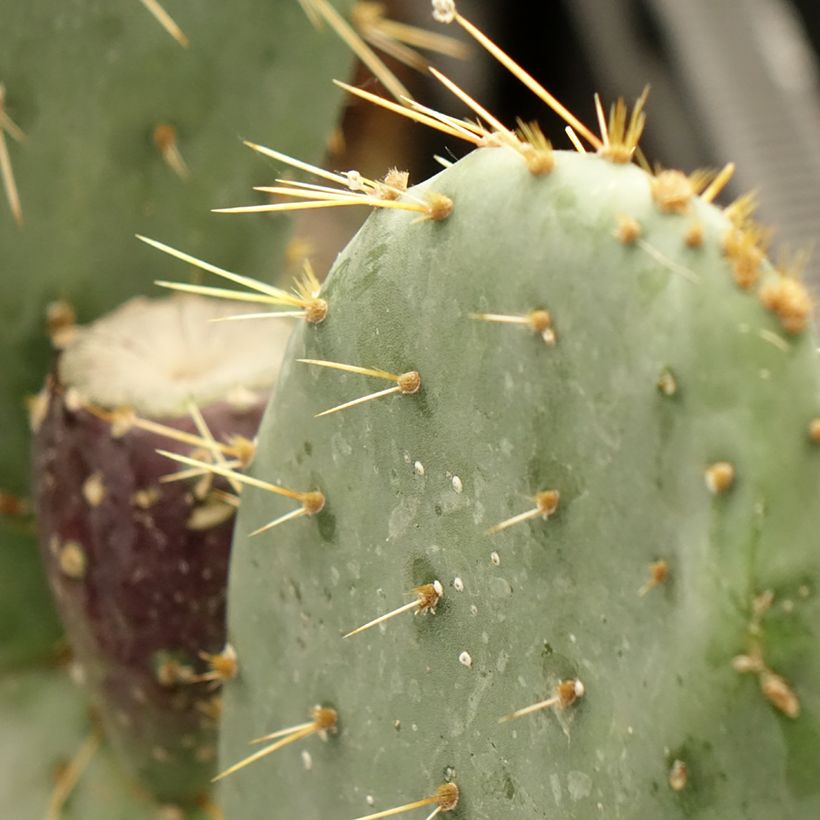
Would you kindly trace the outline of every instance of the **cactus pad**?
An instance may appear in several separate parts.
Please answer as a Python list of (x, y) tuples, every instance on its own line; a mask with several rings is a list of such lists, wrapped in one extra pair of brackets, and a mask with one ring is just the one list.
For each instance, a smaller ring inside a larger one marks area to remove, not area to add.
[[(243, 670), (227, 691), (222, 764), (244, 757), (249, 739), (305, 718), (316, 703), (338, 710), (338, 732), (324, 743), (312, 738), (230, 775), (222, 793), (229, 816), (268, 818), (273, 800), (280, 816), (356, 817), (423, 798), (450, 780), (459, 786), (458, 806), (428, 805), (462, 818), (767, 818), (773, 814), (808, 820), (820, 811), (820, 697), (818, 517), (814, 503), (820, 472), (820, 451), (807, 432), (819, 404), (815, 342), (806, 331), (805, 291), (764, 263), (758, 271), (760, 291), (737, 284), (726, 243), (735, 219), (698, 195), (706, 181), (668, 173), (655, 176), (614, 156), (556, 152), (545, 163), (501, 140), (501, 146), (481, 148), (406, 195), (411, 202), (429, 201), (433, 191), (452, 200), (452, 213), (437, 221), (399, 210), (374, 214), (337, 261), (321, 293), (330, 307), (325, 323), (303, 326), (293, 335), (280, 386), (262, 427), (254, 475), (287, 485), (317, 487), (328, 499), (323, 510), (250, 540), (243, 535), (283, 512), (284, 504), (256, 490), (244, 496), (230, 581), (229, 633)], [(386, 387), (380, 378), (306, 363), (298, 359), (419, 373), (420, 390), (394, 391), (320, 419), (313, 415)], [(353, 628), (413, 600), (405, 594), (436, 581), (444, 593), (433, 612), (406, 613), (345, 640)], [(503, 722), (515, 710), (547, 699), (550, 707)], [(767, 287), (782, 297), (774, 310)]]

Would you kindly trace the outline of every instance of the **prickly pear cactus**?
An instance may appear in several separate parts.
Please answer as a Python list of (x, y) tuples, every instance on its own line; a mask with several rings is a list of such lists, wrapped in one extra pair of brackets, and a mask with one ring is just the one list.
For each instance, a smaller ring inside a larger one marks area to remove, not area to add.
[[(626, 165), (635, 145), (615, 128), (596, 155), (549, 150), (541, 141), (485, 132), (479, 149), (399, 199), (408, 206), (375, 213), (339, 257), (323, 289), (328, 318), (295, 331), (277, 394), (263, 422), (253, 476), (284, 486), (322, 492), (326, 504), (251, 540), (245, 535), (291, 509), (273, 495), (249, 488), (239, 515), (229, 593), (229, 633), (243, 670), (227, 691), (221, 762), (225, 768), (247, 756), (249, 739), (307, 720), (288, 745), (226, 776), (222, 796), (228, 817), (377, 817), (392, 807), (472, 818), (811, 818), (820, 812), (820, 561), (816, 497), (820, 473), (816, 344), (806, 327), (809, 300), (800, 284), (760, 260), (758, 238), (739, 205), (722, 212), (702, 178)], [(402, 605), (406, 611), (359, 634), (342, 636)], [(313, 416), (387, 387), (394, 389), (321, 418)], [(368, 369), (350, 373), (328, 365), (339, 363)]]
[[(0, 374), (0, 492), (17, 498), (27, 497), (29, 436), (24, 399), (38, 390), (51, 352), (45, 329), (47, 305), (59, 299), (71, 304), (80, 321), (89, 322), (137, 293), (149, 293), (162, 270), (155, 254), (135, 252), (132, 239), (135, 231), (170, 237), (215, 259), (241, 260), (264, 278), (275, 279), (286, 234), (280, 225), (261, 236), (252, 223), (236, 221), (211, 230), (203, 213), (249, 188), (258, 165), (241, 144), (241, 138), (276, 139), (280, 146), (319, 158), (338, 112), (339, 93), (325, 82), (328, 72), (345, 77), (350, 61), (348, 49), (330, 30), (316, 31), (295, 0), (246, 0), (216, 5), (182, 2), (110, 4), (89, 0), (37, 0), (24, 4), (4, 2), (1, 10), (4, 44), (0, 56), (0, 133), (19, 199), (19, 209), (8, 206), (5, 183), (0, 188), (0, 245), (3, 249), (3, 267), (14, 280), (0, 297), (0, 348), (5, 362)], [(4, 624), (13, 622), (20, 601), (39, 599), (45, 614), (45, 590), (36, 580), (36, 553), (30, 524), (0, 511), (0, 613)], [(159, 5), (173, 18), (188, 47), (175, 42), (148, 10)], [(294, 104), (310, 99), (310, 116), (288, 116)], [(25, 598), (17, 579), (25, 576), (27, 567), (33, 567)], [(349, 0), (338, 0), (335, 6), (347, 11)], [(30, 629), (27, 644), (32, 648), (35, 631)]]
[(71, 645), (76, 676), (88, 690), (107, 737), (134, 780), (159, 799), (189, 803), (206, 793), (215, 767), (221, 683), (236, 673), (235, 657), (225, 637), (225, 601), (228, 557), (240, 486), (203, 474), (175, 474), (174, 465), (157, 450), (199, 454), (216, 464), (245, 465), (250, 459), (261, 414), (279, 367), (275, 351), (283, 351), (289, 329), (281, 322), (253, 330), (247, 322), (213, 321), (236, 315), (236, 307), (195, 296), (179, 294), (162, 300), (135, 299), (92, 325), (78, 329), (37, 401), (33, 470), (42, 559)]

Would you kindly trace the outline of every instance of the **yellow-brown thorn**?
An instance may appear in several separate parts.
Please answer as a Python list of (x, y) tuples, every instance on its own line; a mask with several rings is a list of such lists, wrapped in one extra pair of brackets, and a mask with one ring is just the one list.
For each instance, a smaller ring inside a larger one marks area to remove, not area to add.
[(500, 718), (499, 723), (505, 722), (540, 711), (554, 707), (563, 710), (575, 704), (585, 693), (585, 687), (579, 679), (564, 679), (556, 686), (552, 696), (545, 700), (517, 710)]
[(396, 382), (396, 386), (361, 397), (329, 409), (316, 415), (316, 417), (322, 417), (385, 396), (396, 393), (403, 395), (412, 395), (419, 392), (421, 388), (421, 377), (418, 371), (413, 370), (398, 374), (379, 369), (322, 360), (308, 359), (297, 359), (302, 363), (373, 377)]
[(98, 730), (93, 730), (85, 739), (77, 751), (65, 767), (59, 772), (46, 809), (45, 820), (60, 820), (63, 808), (100, 746), (101, 740)]
[(443, 587), (439, 580), (434, 580), (433, 582), (415, 587), (411, 594), (416, 595), (416, 600), (382, 615), (347, 633), (342, 637), (347, 638), (353, 636), (406, 612), (415, 610), (415, 614), (426, 613), (435, 614), (436, 608), (444, 593)]
[(595, 98), (603, 144), (597, 149), (600, 155), (616, 163), (623, 164), (632, 162), (645, 126), (646, 116), (644, 108), (649, 92), (649, 86), (646, 86), (637, 101), (630, 115), (625, 100), (621, 97), (610, 107), (609, 120), (605, 118), (600, 98), (596, 93)]
[(72, 305), (65, 300), (56, 300), (49, 303), (46, 308), (46, 330), (53, 346), (57, 349), (62, 349), (68, 345), (77, 334), (76, 313)]
[(540, 176), (548, 174), (555, 168), (555, 158), (551, 143), (544, 135), (538, 123), (526, 123), (518, 120), (518, 129), (519, 145), (517, 149), (524, 159), (530, 172), (535, 176)]
[(309, 262), (305, 259), (302, 277), (297, 279), (294, 293), (218, 267), (155, 240), (137, 234), (141, 241), (165, 253), (202, 270), (209, 272), (242, 286), (248, 290), (243, 291), (159, 280), (155, 284), (173, 290), (227, 300), (249, 302), (275, 306), (297, 307), (298, 311), (274, 311), (256, 314), (248, 313), (227, 317), (221, 317), (212, 321), (241, 320), (263, 318), (298, 317), (312, 323), (319, 323), (327, 316), (328, 302), (318, 297), (320, 285)]
[(430, 73), (452, 93), (463, 102), (482, 120), (490, 125), (493, 130), (487, 131), (483, 125), (479, 125), (484, 137), (492, 136), (492, 144), (506, 145), (520, 151), (521, 144), (516, 134), (507, 127), (463, 89), (435, 68), (430, 67)]
[(164, 161), (173, 172), (182, 179), (187, 179), (191, 173), (178, 147), (177, 132), (175, 126), (165, 123), (160, 123), (153, 130), (153, 141)]
[(334, 7), (328, 0), (299, 0), (300, 4), (315, 26), (320, 18), (327, 22), (330, 27), (382, 84), (396, 99), (411, 98), (410, 92), (365, 41), (362, 36)]
[(705, 230), (702, 222), (698, 221), (693, 221), (687, 228), (684, 239), (686, 245), (691, 248), (701, 247), (703, 244), (705, 236)]
[(430, 128), (477, 145), (481, 143), (483, 135), (475, 133), (470, 124), (464, 121), (459, 121), (428, 108), (414, 104), (409, 108), (362, 89), (356, 88), (340, 81), (334, 80), (335, 84), (349, 93), (359, 98), (422, 124)]
[(708, 466), (705, 472), (704, 477), (708, 489), (714, 494), (721, 494), (726, 492), (733, 486), (736, 476), (735, 466), (729, 462), (721, 461), (723, 462), (716, 462)]
[(275, 742), (239, 761), (213, 778), (211, 782), (217, 782), (285, 746), (316, 733), (324, 736), (329, 732), (335, 731), (338, 721), (338, 715), (336, 710), (328, 707), (316, 706), (311, 713), (311, 721), (266, 735), (251, 742), (256, 743), (275, 739)]
[(801, 709), (800, 698), (786, 679), (772, 670), (764, 661), (762, 644), (763, 620), (774, 603), (775, 597), (771, 590), (765, 590), (753, 597), (751, 605), (751, 617), (747, 627), (748, 637), (748, 652), (732, 658), (731, 666), (737, 673), (757, 675), (761, 693), (776, 709), (791, 719), (799, 717)]
[(532, 92), (572, 128), (583, 136), (597, 150), (603, 147), (603, 141), (598, 137), (527, 72), (478, 28), (455, 10), (454, 5), (450, 4), (451, 8), (444, 13), (434, 13), (434, 17), (441, 22), (455, 21), (475, 40)]
[(731, 179), (736, 169), (735, 163), (729, 161), (715, 176), (701, 195), (702, 200), (710, 203), (714, 201)]
[(724, 213), (735, 228), (743, 228), (753, 222), (753, 217), (759, 205), (757, 193), (754, 190), (740, 196), (730, 204), (724, 208)]
[(28, 517), (32, 511), (31, 500), (0, 490), (0, 516), (6, 516), (20, 518)]
[(230, 643), (226, 643), (222, 651), (217, 653), (209, 653), (202, 651), (198, 653), (200, 658), (208, 664), (209, 671), (195, 675), (188, 680), (192, 683), (209, 682), (218, 685), (237, 676), (239, 667), (236, 651)]
[(140, 0), (143, 4), (172, 38), (183, 47), (188, 48), (190, 44), (188, 39), (181, 29), (157, 0)]
[(651, 590), (663, 584), (668, 580), (669, 574), (669, 566), (666, 560), (660, 559), (649, 563), (648, 567), (649, 573), (649, 577), (639, 591), (641, 598)]
[(448, 217), (453, 209), (453, 201), (445, 195), (436, 192), (426, 193), (424, 200), (409, 192), (406, 199), (388, 198), (383, 197), (384, 183), (362, 180), (370, 185), (360, 193), (349, 189), (339, 190), (292, 182), (284, 186), (259, 186), (255, 190), (299, 200), (297, 201), (213, 209), (215, 213), (235, 214), (248, 213), (270, 213), (338, 207), (361, 206), (376, 208), (402, 210), (420, 214), (419, 220), (442, 220)]
[(759, 278), (761, 267), (771, 241), (772, 232), (755, 222), (753, 217), (758, 204), (756, 193), (750, 192), (740, 197), (723, 210), (732, 225), (725, 233), (722, 240), (723, 253), (729, 259), (737, 286), (747, 289), (753, 286)]
[(24, 221), (21, 202), (5, 138), (6, 133), (19, 142), (26, 137), (14, 123), (5, 111), (5, 85), (0, 82), (0, 175), (11, 213), (18, 227), (22, 227)]
[(775, 314), (785, 331), (790, 334), (798, 334), (806, 329), (812, 312), (813, 302), (808, 290), (799, 278), (806, 263), (807, 253), (803, 252), (793, 259), (782, 263), (777, 267), (776, 276), (762, 285), (759, 291), (759, 299), (765, 309)]
[(402, 192), (406, 191), (409, 183), (409, 171), (400, 171), (395, 167), (388, 170), (383, 179), (383, 183), (379, 187), (378, 194), (381, 198), (394, 200), (399, 198)]
[(428, 63), (415, 49), (420, 49), (436, 53), (456, 59), (466, 59), (469, 55), (469, 47), (457, 39), (422, 28), (388, 19), (384, 3), (367, 0), (357, 0), (351, 12), (352, 24), (369, 44), (408, 66), (421, 71), (426, 70)]
[(678, 389), (677, 379), (672, 371), (668, 368), (664, 368), (659, 375), (656, 385), (657, 388), (660, 393), (665, 396), (670, 397), (676, 394)]
[(673, 791), (678, 792), (682, 791), (688, 783), (688, 768), (686, 763), (679, 759), (675, 759), (671, 765), (668, 776), (668, 782)]
[(216, 465), (163, 450), (156, 450), (160, 455), (190, 467), (194, 467), (209, 473), (227, 478), (233, 478), (241, 483), (292, 499), (300, 503), (301, 507), (255, 530), (251, 535), (256, 535), (269, 530), (287, 521), (303, 516), (311, 516), (321, 512), (325, 505), (326, 501), (324, 494), (317, 490), (311, 491), (298, 491), (268, 482), (237, 472), (232, 469), (220, 467)]
[(809, 423), (807, 433), (808, 431), (808, 436), (811, 442), (815, 444), (820, 444), (820, 417), (814, 417)]
[(558, 490), (550, 489), (538, 492), (534, 497), (535, 508), (514, 516), (493, 526), (485, 532), (489, 535), (494, 535), (514, 525), (540, 517), (546, 520), (558, 509), (560, 495)]
[(250, 463), (256, 447), (246, 438), (239, 436), (233, 437), (230, 443), (222, 443), (209, 438), (191, 433), (148, 419), (140, 418), (131, 408), (121, 408), (114, 410), (109, 410), (84, 401), (82, 408), (96, 417), (118, 428), (116, 432), (120, 435), (131, 428), (136, 428), (165, 437), (172, 440), (211, 452), (217, 451), (222, 454), (233, 456), (244, 464)]
[(546, 309), (535, 309), (524, 315), (512, 314), (504, 314), (484, 313), (470, 314), (470, 319), (494, 323), (525, 325), (540, 336), (545, 343), (551, 346), (556, 343), (556, 335), (552, 326), (551, 314)]
[(458, 804), (460, 795), (459, 790), (455, 783), (449, 782), (439, 786), (434, 794), (420, 800), (357, 818), (355, 820), (376, 820), (401, 814), (420, 808), (428, 806), (436, 806), (434, 810), (426, 820), (430, 820), (439, 814), (455, 810)]
[(800, 700), (788, 682), (781, 676), (768, 669), (764, 669), (759, 676), (759, 681), (762, 694), (778, 711), (792, 719), (799, 717), (801, 709)]
[(658, 169), (650, 183), (652, 196), (657, 207), (662, 213), (675, 214), (682, 214), (688, 212), (693, 199), (703, 191), (714, 177), (714, 172), (706, 170), (698, 170), (688, 175), (678, 170)]
[(635, 218), (630, 216), (621, 214), (617, 218), (617, 226), (615, 232), (616, 237), (623, 245), (634, 245), (641, 236), (641, 225)]

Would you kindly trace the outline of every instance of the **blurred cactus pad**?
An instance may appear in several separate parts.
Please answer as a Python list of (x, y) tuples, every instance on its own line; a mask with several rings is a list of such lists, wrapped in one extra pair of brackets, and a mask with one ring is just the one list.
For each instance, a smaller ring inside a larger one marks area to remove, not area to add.
[[(28, 499), (30, 434), (25, 399), (40, 389), (52, 354), (47, 325), (55, 342), (73, 319), (89, 323), (133, 295), (154, 293), (153, 280), (165, 277), (165, 261), (133, 240), (135, 232), (170, 238), (216, 260), (236, 260), (267, 282), (279, 278), (287, 233), (283, 226), (209, 216), (209, 209), (237, 200), (258, 177), (262, 163), (242, 146), (242, 139), (270, 140), (316, 159), (321, 156), (339, 113), (340, 94), (326, 78), (348, 75), (350, 52), (330, 30), (317, 31), (295, 0), (245, 0), (207, 5), (189, 0), (113, 3), (96, 0), (1, 0), (3, 43), (0, 53), (0, 122), (3, 186), (0, 190), (0, 234), (5, 280), (0, 302), (0, 453), (0, 668), (4, 675), (1, 803), (20, 818), (43, 817), (57, 769), (78, 751), (88, 724), (84, 706), (64, 692), (63, 672), (22, 672), (36, 660), (53, 656), (58, 635), (35, 542), (35, 528)], [(122, 778), (98, 778), (92, 773), (72, 798), (65, 817), (153, 817), (157, 809)], [(21, 740), (24, 721), (36, 743)], [(102, 751), (98, 767), (113, 768)], [(335, 5), (345, 11), (352, 5), (343, 0)], [(55, 707), (65, 703), (64, 717)]]
[[(0, 379), (0, 449), (3, 453), (0, 487), (8, 492), (25, 493), (28, 455), (23, 398), (39, 389), (49, 354), (45, 332), (46, 306), (55, 299), (69, 302), (82, 322), (89, 322), (134, 295), (151, 292), (164, 267), (162, 259), (134, 245), (134, 232), (169, 238), (215, 260), (226, 259), (268, 279), (277, 278), (285, 233), (281, 223), (263, 232), (255, 222), (208, 217), (208, 209), (237, 200), (258, 178), (261, 163), (242, 146), (241, 139), (268, 140), (315, 159), (321, 155), (338, 114), (339, 94), (327, 80), (349, 72), (350, 53), (330, 30), (316, 31), (296, 0), (242, 0), (208, 5), (190, 0), (169, 0), (163, 6), (183, 32), (187, 46), (180, 45), (139, 0), (113, 4), (96, 0), (34, 0), (26, 3), (2, 2), (3, 49), (0, 53), (0, 81), (5, 87), (4, 112), (26, 136), (18, 143), (6, 129), (4, 136), (19, 194), (23, 224), (17, 225), (4, 200), (0, 214), (0, 243), (9, 280), (0, 299), (0, 344), (5, 362)], [(183, 165), (174, 164), (174, 148)]]
[[(415, 816), (476, 818), (674, 818), (811, 820), (820, 814), (820, 516), (816, 503), (820, 464), (816, 341), (809, 328), (810, 299), (797, 278), (763, 260), (764, 238), (745, 199), (723, 209), (713, 203), (729, 175), (651, 171), (632, 163), (643, 116), (617, 105), (601, 135), (587, 132), (585, 152), (553, 151), (533, 127), (518, 132), (437, 118), (478, 150), (403, 194), (371, 187), (365, 204), (377, 209), (339, 257), (322, 290), (328, 316), (297, 328), (261, 432), (251, 476), (302, 492), (302, 506), (254, 487), (244, 495), (234, 543), (229, 594), (229, 637), (238, 654), (240, 675), (226, 686), (222, 741), (223, 805), (228, 817), (382, 817), (403, 806)], [(268, 745), (248, 760), (248, 741), (271, 732)], [(250, 539), (250, 532), (290, 513), (289, 519)], [(356, 630), (392, 610), (396, 616), (362, 631)]]
[[(350, 56), (330, 31), (316, 32), (296, 2), (251, 0), (206, 6), (192, 1), (166, 4), (188, 40), (187, 48), (175, 41), (139, 1), (116, 5), (90, 0), (38, 0), (23, 4), (7, 1), (2, 4), (3, 47), (0, 53), (0, 80), (5, 86), (3, 112), (26, 137), (18, 143), (6, 127), (3, 136), (21, 202), (22, 223), (18, 225), (4, 200), (0, 214), (0, 238), (8, 280), (0, 297), (0, 346), (5, 362), (0, 374), (0, 491), (22, 497), (28, 493), (29, 434), (24, 400), (39, 389), (51, 353), (46, 328), (46, 307), (59, 299), (71, 305), (80, 321), (89, 322), (135, 294), (153, 292), (153, 280), (163, 273), (162, 261), (133, 243), (135, 231), (171, 237), (217, 259), (241, 260), (264, 279), (277, 277), (285, 233), (280, 224), (262, 233), (254, 223), (208, 218), (208, 209), (234, 200), (251, 185), (260, 165), (241, 144), (241, 138), (273, 139), (318, 158), (337, 116), (339, 98), (326, 77), (347, 74)], [(1, 514), (2, 565), (0, 631), (12, 623), (27, 624), (16, 601), (39, 595), (31, 529), (25, 521)], [(170, 167), (161, 149), (171, 134), (188, 172), (182, 177)], [(18, 654), (31, 654), (34, 633)]]

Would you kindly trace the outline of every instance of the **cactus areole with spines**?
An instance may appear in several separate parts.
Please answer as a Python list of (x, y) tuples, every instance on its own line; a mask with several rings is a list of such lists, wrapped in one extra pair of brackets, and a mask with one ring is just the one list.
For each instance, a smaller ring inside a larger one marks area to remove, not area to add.
[[(286, 501), (250, 489), (243, 497), (231, 564), (228, 635), (238, 654), (242, 673), (227, 685), (220, 765), (226, 769), (248, 754), (247, 742), (325, 703), (338, 710), (338, 732), (324, 743), (313, 737), (235, 771), (222, 782), (221, 799), (228, 818), (374, 818), (455, 782), (458, 804), (426, 804), (437, 814), (472, 819), (676, 818), (809, 820), (820, 814), (820, 552), (817, 548), (820, 450), (806, 431), (819, 410), (817, 362), (802, 286), (761, 261), (755, 287), (739, 286), (723, 240), (736, 225), (700, 178), (679, 176), (672, 209), (650, 172), (606, 155), (554, 151), (551, 170), (537, 173), (507, 132), (407, 193), (414, 203), (445, 195), (454, 205), (446, 219), (432, 220), (398, 209), (376, 211), (337, 260), (320, 294), (330, 308), (323, 324), (298, 324), (260, 434), (252, 475), (268, 481), (322, 490), (325, 508), (249, 540), (246, 535), (287, 510)], [(299, 361), (344, 363), (421, 376), (417, 393), (382, 395), (318, 419), (313, 416), (372, 391), (372, 378)], [(395, 607), (436, 578), (444, 592), (433, 614), (397, 617), (344, 641), (350, 630)], [(789, 302), (801, 321), (759, 294), (780, 287), (784, 302), (793, 283), (802, 298)], [(550, 338), (527, 318), (548, 310)]]

